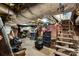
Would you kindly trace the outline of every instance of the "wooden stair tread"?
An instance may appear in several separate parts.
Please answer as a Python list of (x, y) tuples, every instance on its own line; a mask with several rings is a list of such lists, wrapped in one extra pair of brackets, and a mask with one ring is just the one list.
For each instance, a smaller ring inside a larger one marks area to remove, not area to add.
[(74, 49), (61, 46), (57, 45), (55, 45), (55, 47), (63, 49), (70, 51), (76, 52)]
[(62, 26), (69, 26), (69, 24), (62, 24)]
[(73, 32), (73, 30), (67, 31), (60, 30), (58, 31), (65, 32)]
[(60, 35), (71, 35), (73, 34), (61, 33), (57, 33)]
[(54, 54), (57, 54), (61, 56), (70, 56), (61, 52), (55, 51)]
[(66, 37), (57, 37), (60, 39), (68, 39), (72, 40), (72, 38)]
[(67, 27), (61, 27), (64, 29), (70, 29)]
[(55, 41), (57, 42), (67, 44), (73, 45), (73, 43), (61, 41)]

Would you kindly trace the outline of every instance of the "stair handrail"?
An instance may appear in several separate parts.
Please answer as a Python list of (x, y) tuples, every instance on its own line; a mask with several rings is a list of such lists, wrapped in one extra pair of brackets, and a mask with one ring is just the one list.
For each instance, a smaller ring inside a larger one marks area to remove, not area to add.
[(73, 27), (73, 23), (70, 19), (70, 21), (72, 24), (72, 28), (74, 36), (77, 36), (75, 30), (74, 25)]

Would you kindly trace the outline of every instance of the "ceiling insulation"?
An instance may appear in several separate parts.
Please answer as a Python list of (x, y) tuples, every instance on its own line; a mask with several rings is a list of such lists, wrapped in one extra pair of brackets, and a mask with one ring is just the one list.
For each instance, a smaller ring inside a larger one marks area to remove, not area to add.
[[(30, 8), (30, 9), (33, 14), (31, 14), (27, 9), (23, 14), (22, 12), (23, 15), (28, 17), (28, 18), (32, 19), (36, 17), (38, 17), (42, 15), (43, 16), (47, 14), (51, 14), (52, 15), (61, 13), (59, 11), (58, 13), (59, 4), (57, 3), (51, 3), (49, 4), (40, 4)], [(73, 11), (75, 8), (75, 4), (71, 3), (72, 4), (63, 4), (67, 6), (65, 6), (65, 11)]]
[[(59, 3), (51, 3), (49, 4), (49, 3), (37, 4), (31, 7), (29, 7), (29, 9), (26, 8), (24, 11), (22, 11), (22, 13), (17, 16), (14, 13), (12, 10), (9, 9), (9, 11), (7, 7), (0, 5), (0, 13), (5, 13), (8, 14), (8, 10), (10, 15), (12, 15), (13, 18), (13, 20), (12, 20), (14, 23), (27, 23), (30, 22), (31, 20), (34, 20), (38, 18), (41, 18), (44, 17), (45, 15), (55, 15), (56, 14), (62, 13), (60, 12), (59, 8), (60, 6), (59, 6)], [(75, 8), (76, 4), (72, 3), (69, 4), (69, 3), (66, 3), (64, 4), (65, 8), (63, 9), (68, 12), (68, 11), (73, 11)], [(30, 3), (28, 5), (30, 5)], [(27, 4), (26, 5), (27, 5)], [(14, 15), (15, 15), (15, 16)]]
[[(19, 17), (17, 17), (18, 20), (17, 21), (18, 23), (27, 23), (30, 22), (31, 20), (37, 20), (37, 18), (41, 18), (47, 15), (55, 15), (56, 14), (62, 13), (58, 10), (59, 9), (59, 4), (58, 3), (51, 3), (49, 4), (47, 3), (47, 4), (38, 4), (38, 5), (29, 8), (31, 12), (28, 11), (28, 10), (26, 10), (23, 13), (21, 13), (23, 16), (19, 15)], [(66, 12), (73, 11), (75, 9), (75, 4), (72, 3), (72, 4), (64, 4), (65, 7), (65, 9), (64, 9)], [(25, 16), (24, 18), (23, 16)], [(33, 12), (31, 13), (31, 12)]]

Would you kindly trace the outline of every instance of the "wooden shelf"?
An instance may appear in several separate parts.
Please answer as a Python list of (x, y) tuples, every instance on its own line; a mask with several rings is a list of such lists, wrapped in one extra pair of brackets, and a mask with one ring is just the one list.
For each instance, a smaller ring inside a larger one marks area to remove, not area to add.
[(73, 43), (61, 41), (55, 41), (57, 42), (66, 44), (73, 45)]
[(57, 45), (55, 45), (55, 47), (63, 49), (74, 52), (76, 52), (74, 49), (61, 46)]

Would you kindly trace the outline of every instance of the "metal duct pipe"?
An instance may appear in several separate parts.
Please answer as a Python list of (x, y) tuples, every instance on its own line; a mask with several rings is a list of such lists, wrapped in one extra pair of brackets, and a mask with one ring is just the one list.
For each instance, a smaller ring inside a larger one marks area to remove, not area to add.
[(14, 12), (6, 7), (2, 5), (0, 5), (0, 13), (3, 14), (8, 14), (9, 12), (9, 15), (14, 15)]
[(4, 26), (2, 20), (0, 16), (0, 28), (4, 39), (5, 43), (8, 48), (6, 48), (6, 51), (8, 51), (8, 55), (12, 55), (13, 56), (14, 55), (12, 51), (12, 47), (11, 47), (9, 39)]

